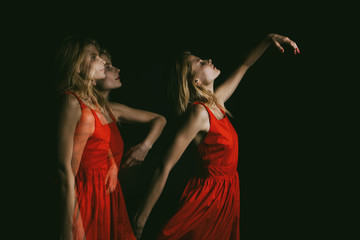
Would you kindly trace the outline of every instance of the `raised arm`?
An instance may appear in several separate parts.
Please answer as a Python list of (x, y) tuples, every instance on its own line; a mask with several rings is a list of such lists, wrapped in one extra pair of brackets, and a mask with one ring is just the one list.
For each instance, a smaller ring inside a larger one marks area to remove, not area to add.
[(150, 129), (148, 133), (144, 139), (141, 143), (131, 148), (126, 154), (126, 158), (122, 165), (123, 168), (128, 168), (140, 164), (145, 158), (148, 152), (151, 148), (160, 135), (166, 123), (166, 118), (158, 114), (152, 112), (141, 110), (128, 107), (122, 104), (112, 102), (110, 105), (115, 117), (119, 122), (136, 123), (144, 123), (150, 124)]
[(220, 85), (219, 85), (215, 91), (215, 94), (220, 104), (224, 104), (231, 96), (236, 89), (247, 70), (257, 61), (271, 44), (274, 44), (283, 54), (284, 48), (280, 45), (286, 44), (290, 45), (294, 50), (294, 54), (300, 53), (300, 52), (295, 42), (294, 42), (287, 37), (272, 33), (268, 34), (264, 40), (252, 50), (250, 52), (243, 63), (239, 66), (231, 76)]
[(160, 196), (162, 192), (170, 172), (195, 136), (201, 131), (208, 131), (209, 127), (209, 117), (205, 108), (199, 105), (193, 105), (190, 111), (190, 114), (184, 125), (177, 133), (171, 146), (165, 155), (163, 160), (159, 167), (155, 171), (152, 180), (143, 200), (140, 205), (137, 212), (134, 217), (134, 228), (135, 234), (138, 239), (141, 237), (142, 231), (148, 218), (152, 209)]
[(58, 167), (59, 174), (61, 197), (62, 216), (61, 239), (72, 239), (72, 229), (75, 201), (75, 181), (74, 174), (76, 171), (72, 165), (74, 142), (75, 129), (81, 115), (81, 111), (79, 103), (75, 97), (71, 95), (66, 95), (63, 100), (60, 112), (58, 139), (59, 169)]

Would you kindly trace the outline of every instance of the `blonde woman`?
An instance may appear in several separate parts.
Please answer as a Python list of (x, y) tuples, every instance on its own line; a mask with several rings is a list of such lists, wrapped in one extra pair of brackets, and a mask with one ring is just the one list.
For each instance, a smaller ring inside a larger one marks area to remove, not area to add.
[(172, 80), (175, 105), (179, 115), (186, 115), (185, 121), (176, 134), (174, 141), (164, 157), (161, 165), (157, 168), (147, 193), (137, 212), (134, 217), (134, 230), (138, 240), (141, 236), (144, 226), (151, 211), (163, 189), (171, 170), (180, 158), (188, 146), (192, 142), (198, 153), (197, 160), (200, 166), (197, 176), (190, 179), (182, 195), (179, 208), (176, 213), (161, 229), (158, 239), (192, 239), (197, 240), (240, 239), (239, 217), (240, 213), (240, 195), (239, 180), (237, 171), (238, 153), (238, 140), (237, 135), (227, 116), (228, 111), (225, 107), (225, 103), (232, 95), (246, 72), (257, 60), (271, 44), (275, 45), (280, 51), (284, 52), (282, 45), (290, 45), (294, 50), (294, 54), (300, 53), (296, 43), (287, 37), (276, 34), (268, 34), (260, 44), (252, 50), (245, 60), (228, 79), (227, 79), (214, 90), (214, 81), (220, 75), (220, 70), (216, 68), (211, 59), (204, 60), (188, 52), (181, 53), (176, 62), (173, 82)]
[[(55, 62), (55, 77), (58, 81), (62, 93), (59, 119), (58, 144), (59, 178), (61, 198), (62, 227), (60, 233), (60, 239), (97, 239), (114, 239), (114, 229), (118, 229), (111, 211), (110, 202), (110, 194), (118, 188), (118, 166), (115, 161), (110, 145), (111, 138), (116, 133), (111, 124), (114, 120), (106, 102), (95, 89), (96, 81), (105, 78), (105, 61), (99, 57), (99, 46), (97, 42), (89, 37), (77, 36), (70, 36), (63, 40)], [(131, 231), (126, 239), (136, 239)]]
[[(151, 148), (160, 135), (166, 123), (166, 119), (161, 115), (151, 112), (132, 108), (120, 103), (113, 102), (109, 102), (109, 94), (111, 90), (116, 89), (122, 86), (121, 80), (119, 74), (121, 70), (112, 65), (111, 55), (108, 50), (102, 49), (100, 52), (100, 56), (105, 62), (105, 78), (96, 81), (96, 88), (100, 95), (104, 100), (106, 102), (113, 121), (109, 125), (112, 130), (112, 133), (110, 141), (110, 146), (117, 168), (121, 167), (125, 169), (142, 163)], [(114, 221), (112, 235), (111, 239), (133, 239), (135, 238), (129, 219), (120, 183), (118, 182), (115, 190), (110, 195), (110, 210)], [(124, 143), (117, 124), (120, 124), (125, 123), (149, 124), (150, 128), (148, 133), (140, 143), (133, 147), (125, 154), (124, 161), (121, 161), (123, 156)]]

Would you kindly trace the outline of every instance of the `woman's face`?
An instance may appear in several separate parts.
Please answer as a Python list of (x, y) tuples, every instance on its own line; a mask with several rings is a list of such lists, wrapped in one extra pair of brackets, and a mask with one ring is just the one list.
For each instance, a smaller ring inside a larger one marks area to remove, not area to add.
[(99, 53), (95, 46), (92, 44), (90, 44), (84, 47), (84, 58), (83, 63), (81, 67), (84, 69), (84, 65), (89, 67), (88, 68), (88, 76), (89, 78), (94, 80), (103, 79), (105, 76), (105, 70), (104, 66), (106, 62), (99, 57)]
[(119, 75), (120, 69), (116, 68), (117, 67), (112, 66), (112, 63), (108, 57), (104, 54), (100, 55), (100, 57), (106, 62), (105, 65), (105, 78), (104, 78), (97, 80), (96, 85), (98, 89), (103, 91), (107, 91), (118, 88), (122, 86)]
[(220, 70), (215, 67), (211, 60), (212, 59), (203, 60), (196, 56), (192, 55), (189, 56), (189, 60), (191, 63), (193, 72), (195, 73), (195, 83), (197, 84), (201, 84), (206, 86), (212, 84), (213, 84), (214, 80), (219, 76), (220, 72)]

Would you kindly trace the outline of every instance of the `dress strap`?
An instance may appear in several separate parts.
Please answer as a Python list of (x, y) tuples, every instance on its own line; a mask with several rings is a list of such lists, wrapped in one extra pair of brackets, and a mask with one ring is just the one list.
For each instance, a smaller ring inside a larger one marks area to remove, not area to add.
[(192, 105), (197, 104), (203, 105), (207, 110), (209, 110), (207, 106), (203, 103), (198, 101), (196, 101), (192, 103)]
[(197, 101), (195, 102), (191, 103), (194, 104), (199, 104), (203, 106), (204, 106), (207, 111), (208, 112), (210, 121), (212, 120), (210, 119), (214, 117), (216, 119), (212, 112), (204, 103)]
[[(197, 101), (192, 103), (193, 104), (200, 104), (204, 106), (208, 112), (210, 116), (211, 117), (216, 119), (214, 120), (218, 120), (214, 114), (204, 103)], [(225, 112), (220, 108), (218, 107), (223, 114), (224, 114), (224, 118), (225, 118), (227, 117)]]
[(225, 112), (219, 107), (218, 107), (220, 111), (224, 114), (224, 118), (225, 117), (227, 116)]
[(73, 92), (68, 91), (64, 93), (69, 94), (71, 94), (75, 96), (79, 102), (81, 106), (82, 109), (87, 107), (79, 97)]
[(112, 112), (112, 111), (109, 107), (108, 112), (109, 110), (109, 114), (113, 121), (114, 122), (116, 123), (116, 119)]

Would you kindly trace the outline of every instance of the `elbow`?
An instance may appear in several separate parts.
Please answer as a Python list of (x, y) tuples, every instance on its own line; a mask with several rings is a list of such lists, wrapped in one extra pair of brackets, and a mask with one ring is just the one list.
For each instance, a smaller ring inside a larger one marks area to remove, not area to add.
[(157, 115), (152, 121), (152, 124), (158, 124), (162, 126), (163, 127), (166, 125), (167, 121), (165, 117), (161, 115)]
[(167, 123), (167, 121), (165, 117), (161, 115), (159, 117), (160, 120), (159, 120), (164, 127)]
[(75, 182), (74, 176), (71, 169), (69, 169), (66, 167), (59, 167), (58, 170), (58, 179), (61, 189), (64, 189), (62, 190), (67, 191), (73, 187)]

